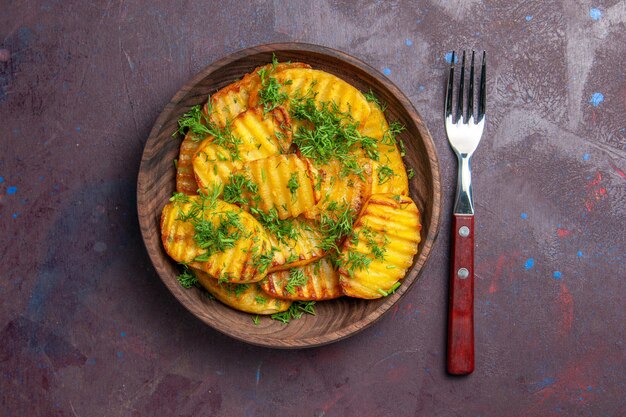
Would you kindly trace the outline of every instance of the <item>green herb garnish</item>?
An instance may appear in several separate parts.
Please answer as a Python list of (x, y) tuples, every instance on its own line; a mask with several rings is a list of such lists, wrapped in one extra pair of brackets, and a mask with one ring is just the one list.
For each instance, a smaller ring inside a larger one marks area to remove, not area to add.
[(289, 273), (287, 280), (287, 284), (285, 286), (285, 290), (290, 294), (294, 294), (296, 287), (300, 287), (304, 285), (308, 282), (308, 277), (304, 273), (303, 268), (292, 268)]
[(287, 186), (287, 187), (294, 198), (295, 198), (295, 194), (298, 189), (300, 186), (298, 178), (298, 174), (294, 172), (295, 173), (292, 173), (288, 181)]
[(177, 280), (178, 280), (181, 286), (188, 289), (198, 284), (198, 281), (194, 273), (185, 265), (183, 265), (183, 272), (177, 276)]
[(231, 175), (229, 183), (224, 186), (223, 195), (224, 201), (234, 204), (248, 204), (248, 200), (245, 196), (245, 192), (249, 192), (255, 195), (258, 191), (258, 186), (253, 181), (243, 174), (237, 174)]
[(289, 323), (293, 319), (299, 319), (305, 314), (315, 315), (315, 308), (314, 310), (315, 301), (309, 301), (305, 302), (301, 301), (296, 301), (291, 304), (288, 310), (284, 311), (284, 312), (272, 314), (270, 317), (275, 320), (279, 321), (285, 324)]
[(379, 288), (377, 291), (382, 295), (386, 297), (394, 293), (399, 288), (401, 284), (400, 282), (397, 282), (387, 291), (384, 290)]
[(385, 183), (391, 179), (392, 177), (396, 175), (394, 171), (388, 166), (386, 165), (382, 165), (378, 170), (378, 181), (379, 185), (381, 185)]

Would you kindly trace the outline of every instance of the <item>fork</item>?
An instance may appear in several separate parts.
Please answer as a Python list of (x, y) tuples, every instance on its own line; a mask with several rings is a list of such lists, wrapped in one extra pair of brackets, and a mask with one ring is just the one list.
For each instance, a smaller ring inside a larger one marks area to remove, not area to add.
[(474, 274), (474, 210), (471, 181), (471, 158), (479, 143), (483, 132), (485, 122), (486, 80), (486, 53), (483, 51), (477, 107), (477, 115), (474, 119), (474, 52), (472, 50), (467, 105), (464, 100), (465, 52), (463, 50), (457, 105), (454, 114), (452, 109), (455, 59), (455, 55), (453, 51), (448, 80), (445, 103), (445, 127), (448, 140), (458, 160), (457, 190), (453, 214), (452, 229), (452, 251), (450, 277), (448, 328), (447, 363), (448, 373), (456, 375), (468, 375), (474, 370), (474, 322), (473, 318)]

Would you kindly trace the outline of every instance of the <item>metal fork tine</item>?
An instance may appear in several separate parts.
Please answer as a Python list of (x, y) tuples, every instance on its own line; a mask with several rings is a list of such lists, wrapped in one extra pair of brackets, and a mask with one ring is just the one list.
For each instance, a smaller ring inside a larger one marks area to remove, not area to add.
[(455, 53), (453, 50), (452, 54), (452, 58), (450, 68), (448, 81), (446, 93), (445, 108), (445, 116), (446, 118), (452, 115), (452, 96), (453, 92), (454, 70), (454, 65)]
[(483, 118), (485, 114), (486, 94), (486, 51), (483, 51), (482, 63), (481, 74), (480, 87), (478, 105), (478, 109), (477, 122), (480, 122)]
[(460, 74), (460, 80), (458, 97), (457, 104), (457, 110), (456, 114), (455, 123), (459, 121), (459, 120), (464, 121), (464, 114), (463, 110), (464, 96), (464, 81), (465, 75), (464, 77), (465, 65), (465, 51), (463, 51), (461, 71)]
[(468, 96), (468, 104), (467, 119), (469, 123), (469, 119), (473, 117), (474, 87), (474, 56), (476, 52), (472, 51), (470, 71), (469, 81)]

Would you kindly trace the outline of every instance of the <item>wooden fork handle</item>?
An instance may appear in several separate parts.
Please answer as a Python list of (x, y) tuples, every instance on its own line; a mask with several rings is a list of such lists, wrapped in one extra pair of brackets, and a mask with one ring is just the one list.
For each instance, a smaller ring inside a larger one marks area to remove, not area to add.
[(452, 255), (450, 279), (448, 327), (447, 366), (448, 373), (455, 375), (468, 375), (474, 370), (474, 322), (473, 318), (474, 278), (474, 215), (453, 214), (452, 241)]

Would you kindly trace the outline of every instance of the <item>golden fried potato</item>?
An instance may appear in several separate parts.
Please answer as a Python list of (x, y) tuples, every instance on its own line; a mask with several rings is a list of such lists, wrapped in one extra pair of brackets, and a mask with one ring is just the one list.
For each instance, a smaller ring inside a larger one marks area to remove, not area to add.
[(243, 284), (222, 283), (200, 270), (195, 269), (194, 272), (200, 284), (211, 294), (217, 299), (223, 303), (237, 310), (249, 313), (263, 315), (268, 315), (285, 311), (290, 307), (291, 301), (282, 300), (270, 296), (261, 289), (259, 283)]
[(217, 92), (210, 97), (210, 102), (205, 105), (203, 109), (204, 113), (209, 116), (210, 120), (218, 126), (223, 128), (238, 115), (249, 108), (248, 103), (251, 94), (257, 92), (261, 85), (261, 80), (259, 74), (260, 70), (270, 71), (272, 74), (280, 72), (290, 68), (310, 68), (309, 64), (297, 63), (280, 63), (276, 65), (270, 64), (256, 68), (252, 73), (247, 74), (240, 80), (230, 84)]
[(294, 154), (278, 155), (245, 163), (238, 172), (250, 180), (255, 186), (256, 192), (245, 191), (244, 194), (252, 207), (266, 213), (276, 210), (280, 220), (292, 217), (296, 217), (314, 206), (316, 202), (311, 179), (308, 170), (304, 161)]
[(197, 195), (198, 185), (195, 178), (192, 163), (192, 159), (201, 142), (193, 140), (194, 135), (188, 132), (181, 144), (179, 154), (177, 165), (176, 182), (176, 191), (182, 193), (189, 195)]
[(264, 292), (274, 297), (291, 300), (313, 301), (326, 300), (341, 297), (343, 294), (339, 282), (339, 275), (328, 258), (324, 258), (304, 266), (298, 267), (288, 270), (269, 274), (260, 284), (261, 287)]
[(279, 107), (265, 114), (262, 107), (254, 107), (240, 114), (234, 119), (230, 128), (230, 137), (219, 141), (214, 138), (208, 138), (200, 144), (192, 159), (193, 168), (198, 185), (203, 189), (211, 189), (227, 182), (232, 172), (242, 167), (243, 163), (279, 154), (288, 150), (291, 144), (291, 134), (289, 116), (283, 108)]
[(369, 161), (359, 160), (358, 173), (348, 169), (343, 162), (337, 159), (331, 159), (328, 163), (317, 165), (306, 159), (313, 181), (317, 204), (312, 208), (304, 213), (306, 218), (313, 219), (319, 218), (320, 214), (329, 211), (329, 207), (342, 207), (349, 206), (354, 216), (358, 215), (364, 203), (371, 194), (372, 180), (371, 170)]
[(378, 161), (371, 161), (372, 167), (372, 194), (388, 193), (408, 195), (408, 180), (406, 170), (399, 150), (395, 140), (390, 134), (389, 125), (386, 120), (383, 112), (376, 103), (369, 103), (370, 111), (369, 116), (365, 122), (359, 129), (360, 133), (364, 136), (370, 137), (377, 140), (378, 152), (379, 156)]
[(266, 226), (266, 230), (269, 236), (270, 241), (273, 247), (277, 249), (274, 253), (274, 259), (272, 265), (269, 269), (269, 272), (279, 271), (308, 264), (324, 256), (326, 252), (321, 249), (323, 236), (317, 223), (306, 219), (301, 216), (293, 219), (280, 220), (271, 222), (272, 227)]
[(214, 278), (235, 283), (246, 283), (260, 281), (265, 276), (272, 261), (272, 251), (269, 239), (263, 228), (253, 216), (234, 205), (205, 196), (191, 196), (184, 198), (180, 197), (163, 208), (161, 220), (162, 241), (167, 253), (176, 261), (204, 271)]
[[(348, 114), (357, 122), (364, 123), (370, 112), (369, 103), (360, 91), (337, 76), (323, 71), (305, 68), (291, 68), (272, 74), (282, 86), (281, 91), (285, 92), (291, 98), (303, 97), (308, 94), (319, 104), (332, 102), (336, 104), (341, 112)], [(250, 95), (250, 106), (257, 105), (261, 102), (258, 90)], [(284, 104), (289, 109), (289, 102)]]
[(354, 225), (353, 236), (346, 239), (340, 252), (340, 284), (345, 295), (354, 297), (371, 299), (383, 297), (399, 280), (403, 279), (407, 270), (411, 265), (418, 248), (421, 228), (418, 209), (413, 201), (407, 196), (388, 194), (375, 194), (370, 197), (360, 217)]

